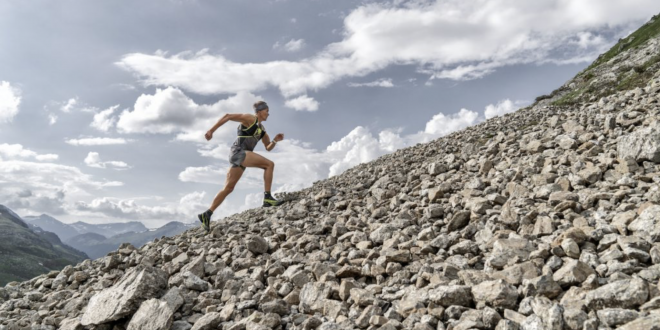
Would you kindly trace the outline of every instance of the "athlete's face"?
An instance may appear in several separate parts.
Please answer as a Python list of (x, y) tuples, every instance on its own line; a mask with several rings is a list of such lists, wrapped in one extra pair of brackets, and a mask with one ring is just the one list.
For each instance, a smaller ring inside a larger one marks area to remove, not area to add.
[(269, 116), (269, 110), (267, 107), (265, 110), (259, 111), (258, 116), (259, 114), (260, 121), (266, 121)]

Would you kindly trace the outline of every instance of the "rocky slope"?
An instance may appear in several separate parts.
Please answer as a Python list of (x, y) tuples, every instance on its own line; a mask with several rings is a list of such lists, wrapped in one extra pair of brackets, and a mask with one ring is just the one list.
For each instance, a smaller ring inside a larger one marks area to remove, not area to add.
[[(0, 329), (277, 329), (617, 329), (658, 329), (660, 317), (660, 88), (654, 72), (643, 87), (565, 106), (555, 106), (549, 98), (529, 108), (491, 120), (427, 144), (401, 150), (284, 197), (292, 201), (277, 209), (255, 209), (215, 222), (210, 236), (195, 228), (173, 238), (158, 239), (138, 249), (128, 244), (107, 256), (0, 289)], [(624, 61), (638, 55), (635, 50), (658, 50), (658, 39), (652, 38), (639, 47), (619, 53), (611, 61)]]
[(12, 211), (4, 206), (0, 205), (0, 287), (12, 281), (23, 281), (48, 271), (61, 269), (67, 265), (75, 264), (89, 257), (85, 254), (62, 243), (58, 237), (53, 233), (41, 230), (33, 230), (17, 215)]

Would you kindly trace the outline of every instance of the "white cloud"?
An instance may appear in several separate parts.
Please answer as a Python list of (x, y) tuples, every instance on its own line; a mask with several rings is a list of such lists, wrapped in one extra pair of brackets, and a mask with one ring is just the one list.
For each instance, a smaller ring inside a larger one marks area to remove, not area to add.
[(292, 39), (283, 45), (278, 41), (273, 45), (273, 49), (277, 50), (282, 49), (288, 52), (296, 52), (301, 50), (305, 46), (305, 42), (304, 39), (300, 39), (296, 40)]
[(117, 145), (126, 144), (132, 141), (122, 138), (81, 138), (79, 139), (71, 139), (64, 141), (68, 144), (76, 146), (89, 146), (110, 145)]
[(311, 111), (309, 112), (317, 111), (319, 107), (319, 102), (312, 98), (306, 95), (305, 95), (292, 99), (285, 101), (285, 106), (294, 109), (298, 111)]
[(111, 218), (115, 218), (139, 220), (156, 220), (192, 222), (196, 221), (195, 215), (202, 212), (209, 206), (204, 203), (206, 194), (205, 192), (199, 192), (195, 191), (181, 197), (178, 203), (167, 203), (163, 205), (150, 206), (138, 203), (138, 198), (128, 199), (124, 199), (108, 197), (96, 198), (89, 202), (78, 201), (75, 206), (76, 210), (96, 214), (101, 214)]
[(292, 39), (284, 45), (284, 49), (288, 52), (295, 52), (299, 51), (305, 46), (305, 42), (304, 39), (300, 39), (296, 40)]
[(57, 122), (58, 116), (54, 114), (50, 113), (48, 116), (49, 120), (49, 125), (53, 125)]
[(21, 92), (18, 88), (11, 86), (10, 82), (4, 81), (0, 81), (0, 123), (7, 122), (11, 122), (18, 112), (21, 100), (20, 96)]
[(441, 113), (434, 115), (432, 119), (427, 123), (425, 128), (424, 133), (437, 136), (443, 136), (475, 124), (479, 116), (478, 113), (465, 109), (461, 109), (458, 113), (447, 116)]
[(52, 161), (57, 160), (59, 156), (55, 154), (39, 154), (31, 150), (25, 149), (22, 145), (18, 144), (8, 144), (4, 143), (0, 145), (0, 156), (10, 159), (25, 158), (33, 158), (40, 161)]
[(218, 55), (212, 55), (205, 51), (194, 54), (188, 52), (170, 56), (161, 51), (151, 55), (137, 53), (125, 55), (117, 64), (142, 78), (146, 85), (175, 86), (202, 94), (253, 92), (274, 86), (287, 98), (324, 88), (337, 81), (349, 77), (361, 77), (395, 64), (417, 65), (419, 71), (427, 74), (433, 79), (476, 79), (507, 65), (534, 63), (548, 63), (565, 64), (592, 60), (627, 31), (650, 17), (650, 13), (660, 11), (660, 3), (652, 0), (633, 0), (626, 2), (590, 0), (576, 1), (552, 0), (529, 1), (519, 0), (481, 0), (477, 1), (421, 1), (365, 4), (352, 11), (344, 18), (344, 39), (330, 45), (312, 57), (296, 61), (276, 61), (260, 63), (237, 63)]
[(56, 214), (65, 214), (74, 202), (91, 196), (93, 192), (104, 188), (121, 186), (122, 182), (112, 181), (98, 181), (74, 167), (50, 163), (42, 163), (17, 160), (2, 160), (0, 164), (0, 181), (2, 185), (0, 192), (0, 200), (9, 207), (20, 213), (29, 212)]
[(74, 111), (77, 111), (89, 113), (94, 113), (99, 111), (97, 107), (90, 106), (81, 101), (79, 97), (75, 97), (71, 98), (64, 102), (50, 102), (51, 105), (59, 106), (60, 111), (66, 113), (70, 113)]
[(76, 98), (71, 98), (65, 103), (60, 107), (60, 110), (66, 113), (70, 113), (78, 103), (79, 102), (78, 97), (74, 97)]
[(116, 124), (117, 118), (112, 116), (114, 112), (120, 105), (116, 105), (94, 115), (93, 122), (89, 125), (94, 128), (100, 131), (107, 132)]
[[(170, 87), (165, 89), (158, 89), (154, 95), (141, 95), (137, 100), (132, 111), (124, 110), (117, 121), (117, 128), (120, 133), (153, 133), (162, 134), (179, 133), (176, 139), (186, 141), (205, 142), (204, 133), (210, 128), (226, 113), (243, 113), (251, 111), (252, 104), (260, 98), (249, 93), (241, 93), (210, 105), (198, 105), (180, 90)], [(223, 129), (216, 132), (216, 136), (233, 137), (233, 131)], [(232, 121), (227, 125), (233, 125)]]
[(383, 78), (376, 81), (365, 83), (348, 83), (347, 85), (350, 87), (382, 87), (389, 88), (394, 87), (394, 85), (391, 78), (386, 79)]
[(95, 152), (89, 152), (87, 156), (84, 160), (85, 164), (91, 167), (100, 168), (113, 168), (118, 170), (131, 168), (125, 162), (119, 161), (109, 161), (103, 162), (100, 158), (99, 153)]
[(488, 119), (510, 113), (514, 112), (522, 107), (527, 102), (521, 101), (516, 101), (514, 102), (509, 99), (506, 99), (501, 101), (496, 104), (490, 104), (486, 106), (484, 114), (486, 119)]

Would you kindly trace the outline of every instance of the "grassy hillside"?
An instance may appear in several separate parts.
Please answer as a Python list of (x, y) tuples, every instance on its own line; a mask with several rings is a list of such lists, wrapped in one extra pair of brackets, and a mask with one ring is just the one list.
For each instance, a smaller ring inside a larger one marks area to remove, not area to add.
[(539, 102), (548, 99), (551, 104), (559, 106), (573, 105), (578, 103), (597, 100), (618, 92), (646, 86), (660, 67), (660, 55), (657, 50), (657, 45), (650, 44), (649, 40), (660, 37), (660, 17), (654, 16), (651, 20), (636, 31), (628, 36), (619, 40), (610, 50), (600, 56), (588, 67), (564, 85), (550, 94), (541, 96), (535, 100)]
[(85, 254), (62, 244), (56, 236), (49, 233), (34, 233), (20, 218), (4, 207), (0, 206), (0, 287), (11, 281), (23, 281), (53, 270), (58, 270), (68, 265), (75, 264), (87, 258)]

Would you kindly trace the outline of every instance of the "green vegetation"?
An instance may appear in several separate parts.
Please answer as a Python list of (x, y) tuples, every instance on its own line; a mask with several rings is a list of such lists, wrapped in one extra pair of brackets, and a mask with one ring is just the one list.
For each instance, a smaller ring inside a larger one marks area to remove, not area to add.
[(627, 50), (638, 47), (650, 39), (660, 34), (660, 19), (656, 16), (654, 16), (651, 21), (641, 27), (633, 33), (625, 38), (620, 39), (618, 43), (607, 52), (603, 54), (584, 71), (588, 71), (603, 63), (606, 63), (618, 54)]
[(555, 101), (552, 103), (553, 105), (562, 106), (572, 105), (576, 103), (577, 103), (578, 98), (582, 95), (583, 91), (582, 89), (576, 89), (566, 94), (559, 99)]
[(537, 102), (550, 98), (555, 98), (551, 105), (562, 106), (570, 106), (582, 102), (588, 101), (593, 98), (598, 99), (618, 92), (646, 86), (653, 76), (660, 68), (660, 55), (653, 56), (641, 65), (615, 67), (607, 63), (616, 56), (623, 52), (641, 47), (649, 40), (660, 35), (660, 18), (655, 16), (651, 20), (627, 37), (622, 39), (607, 52), (603, 54), (587, 68), (581, 72), (572, 80), (570, 89), (565, 86), (552, 92), (549, 96), (545, 95), (536, 99)]

